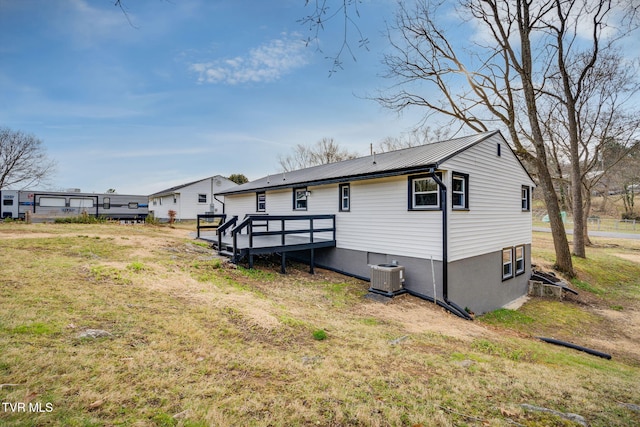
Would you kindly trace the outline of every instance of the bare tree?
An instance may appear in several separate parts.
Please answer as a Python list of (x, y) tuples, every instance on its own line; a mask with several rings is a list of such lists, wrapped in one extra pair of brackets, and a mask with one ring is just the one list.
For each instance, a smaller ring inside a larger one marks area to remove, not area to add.
[[(600, 54), (601, 60), (594, 63), (585, 73), (580, 83), (580, 90), (573, 103), (574, 108), (568, 109), (558, 100), (557, 93), (563, 93), (561, 82), (550, 79), (549, 89), (551, 101), (545, 121), (545, 131), (549, 144), (549, 150), (554, 152), (558, 164), (565, 163), (569, 171), (572, 205), (574, 220), (574, 252), (578, 255), (584, 255), (584, 247), (579, 246), (590, 244), (587, 229), (587, 222), (591, 209), (591, 196), (594, 189), (600, 182), (607, 178), (611, 169), (626, 158), (637, 147), (640, 136), (640, 114), (629, 101), (640, 92), (640, 83), (636, 78), (638, 67), (632, 62), (627, 61), (618, 52), (605, 52)], [(585, 68), (575, 64), (584, 64), (589, 57), (582, 55), (573, 61), (572, 67)], [(572, 109), (575, 114), (572, 121), (568, 114)], [(560, 178), (563, 182), (561, 169), (558, 168)], [(606, 153), (606, 162), (602, 161)], [(576, 127), (572, 132), (571, 126)]]
[(377, 143), (372, 150), (379, 152), (387, 152), (426, 144), (441, 141), (450, 138), (450, 132), (449, 128), (445, 127), (438, 128), (434, 131), (430, 126), (415, 129), (410, 132), (404, 133), (397, 137), (387, 137)]
[[(543, 118), (552, 96), (550, 86), (555, 82), (560, 90), (555, 92), (555, 102), (566, 112), (568, 133), (572, 146), (569, 158), (572, 163), (579, 155), (576, 119), (581, 113), (577, 106), (587, 76), (602, 59), (603, 49), (612, 49), (625, 33), (613, 32), (622, 30), (608, 25), (614, 14), (627, 8), (626, 18), (635, 19), (634, 3), (627, 3), (620, 0), (547, 0), (540, 2), (521, 0), (459, 0), (455, 12), (477, 32), (466, 45), (458, 45), (442, 25), (451, 15), (450, 2), (419, 2), (414, 9), (408, 9), (401, 1), (394, 26), (389, 29), (389, 39), (395, 52), (385, 58), (389, 77), (398, 80), (389, 93), (377, 98), (383, 105), (399, 111), (412, 106), (426, 107), (425, 121), (433, 114), (447, 117), (460, 126), (480, 131), (498, 127), (506, 131), (518, 155), (535, 169), (535, 176), (541, 188), (550, 219), (556, 256), (556, 268), (570, 275), (574, 275), (570, 251), (551, 171)], [(570, 181), (580, 182), (581, 168), (571, 165)], [(429, 91), (422, 95), (416, 87), (434, 89), (441, 95), (434, 97)], [(632, 28), (630, 19), (624, 27), (626, 32)], [(582, 204), (579, 196), (571, 205)], [(584, 28), (590, 36), (582, 38)], [(583, 256), (579, 246), (576, 254)]]
[(27, 188), (41, 183), (47, 179), (55, 171), (55, 162), (47, 158), (45, 149), (41, 140), (32, 135), (2, 127), (0, 130), (0, 189), (18, 186), (22, 188)]
[(332, 138), (324, 138), (311, 146), (299, 144), (294, 147), (293, 153), (284, 157), (280, 155), (279, 162), (283, 171), (290, 171), (318, 165), (331, 163), (356, 158), (357, 154), (340, 147)]
[(352, 45), (352, 32), (354, 32), (357, 39), (358, 48), (368, 49), (369, 40), (364, 36), (355, 20), (360, 17), (360, 13), (359, 6), (363, 0), (305, 0), (305, 7), (310, 7), (311, 13), (305, 16), (299, 20), (300, 23), (307, 26), (311, 35), (306, 40), (307, 45), (314, 43), (319, 51), (323, 51), (319, 42), (320, 36), (320, 32), (325, 31), (326, 25), (331, 21), (337, 20), (341, 27), (340, 31), (343, 33), (342, 42), (336, 53), (327, 57), (333, 61), (333, 66), (330, 71), (330, 75), (342, 68), (343, 57), (347, 52), (355, 62), (356, 58)]

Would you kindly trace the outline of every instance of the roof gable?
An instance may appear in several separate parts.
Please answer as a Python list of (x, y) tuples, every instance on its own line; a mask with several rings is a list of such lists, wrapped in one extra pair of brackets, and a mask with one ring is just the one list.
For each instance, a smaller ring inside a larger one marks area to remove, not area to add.
[(229, 181), (228, 179), (220, 175), (216, 175), (209, 177), (183, 184), (166, 189), (152, 194), (148, 197), (159, 197), (163, 196), (170, 195), (182, 189), (201, 182), (214, 179), (223, 179)]

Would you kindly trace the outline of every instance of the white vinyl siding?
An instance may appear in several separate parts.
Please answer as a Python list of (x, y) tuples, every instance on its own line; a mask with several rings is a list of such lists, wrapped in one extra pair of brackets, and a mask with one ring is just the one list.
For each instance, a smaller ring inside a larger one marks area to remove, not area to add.
[[(495, 155), (495, 146), (502, 139), (498, 134), (470, 148), (442, 164), (440, 168), (469, 174), (468, 197), (469, 211), (449, 210), (449, 259), (452, 261), (498, 251), (503, 248), (531, 243), (531, 213), (521, 211), (521, 190), (523, 185), (533, 185), (532, 181), (523, 169), (512, 151), (503, 145), (500, 157)], [(453, 188), (450, 171), (444, 179), (449, 189)]]
[[(293, 215), (336, 214), (337, 238), (337, 247), (368, 252), (385, 253), (425, 258), (433, 256), (435, 260), (442, 260), (442, 214), (441, 210), (429, 211), (407, 211), (407, 176), (361, 181), (355, 181), (350, 184), (350, 198), (359, 202), (351, 205), (349, 212), (339, 212), (336, 203), (336, 194), (339, 188), (338, 184), (309, 187), (308, 211), (292, 211), (292, 189), (267, 191), (268, 204), (267, 213), (271, 215)], [(255, 193), (225, 196), (227, 215), (238, 215), (240, 220), (248, 213), (255, 213)]]
[[(501, 156), (495, 156), (496, 144), (504, 139), (497, 135), (466, 150), (441, 164), (439, 170), (443, 171), (441, 179), (447, 186), (448, 233), (449, 261), (492, 253), (500, 253), (502, 248), (531, 244), (531, 214), (521, 210), (521, 189), (523, 185), (534, 185), (507, 145), (503, 146)], [(293, 189), (266, 190), (268, 202), (266, 214), (275, 215), (336, 214), (338, 248), (428, 259), (442, 260), (442, 210), (407, 210), (411, 183), (408, 175), (351, 182), (349, 187), (351, 204), (349, 212), (340, 212), (336, 200), (340, 184), (306, 187), (310, 192), (306, 211), (292, 211)], [(227, 214), (242, 218), (248, 213), (256, 213), (255, 193), (225, 196)], [(468, 178), (466, 191), (468, 210), (452, 210), (452, 170)]]
[[(179, 188), (172, 192), (151, 197), (158, 202), (153, 207), (154, 214), (156, 218), (168, 218), (168, 211), (173, 210), (177, 212), (176, 220), (196, 219), (198, 214), (203, 214), (212, 210), (210, 205), (213, 205), (216, 214), (222, 214), (224, 197), (220, 196), (216, 196), (218, 200), (212, 196), (212, 189), (214, 194), (232, 187), (236, 186), (236, 184), (221, 176), (214, 176)], [(253, 205), (251, 212), (255, 211), (255, 194), (252, 194), (252, 201)], [(205, 198), (200, 198), (201, 194)], [(206, 199), (206, 202), (200, 202)]]

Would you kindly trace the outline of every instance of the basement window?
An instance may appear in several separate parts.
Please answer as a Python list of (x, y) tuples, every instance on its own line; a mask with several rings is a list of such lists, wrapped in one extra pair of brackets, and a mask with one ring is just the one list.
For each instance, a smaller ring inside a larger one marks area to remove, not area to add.
[(523, 245), (520, 245), (515, 247), (515, 273), (516, 275), (520, 275), (524, 273), (525, 271), (525, 265), (524, 250), (525, 250)]
[(513, 248), (506, 248), (502, 250), (502, 281), (509, 279), (513, 277)]

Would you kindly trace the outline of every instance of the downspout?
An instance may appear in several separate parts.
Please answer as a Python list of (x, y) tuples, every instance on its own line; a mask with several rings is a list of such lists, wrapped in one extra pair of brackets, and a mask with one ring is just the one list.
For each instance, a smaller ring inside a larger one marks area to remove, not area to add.
[(222, 214), (225, 214), (225, 202), (222, 201), (217, 198), (214, 193), (213, 197), (214, 199), (214, 200), (219, 202), (222, 206)]
[(428, 173), (438, 185), (440, 190), (440, 198), (442, 209), (442, 258), (443, 266), (442, 270), (443, 284), (443, 302), (450, 307), (450, 311), (459, 316), (469, 320), (472, 320), (471, 316), (463, 309), (448, 299), (448, 215), (447, 192), (446, 186), (435, 172), (438, 166), (437, 163), (435, 167), (429, 168)]

